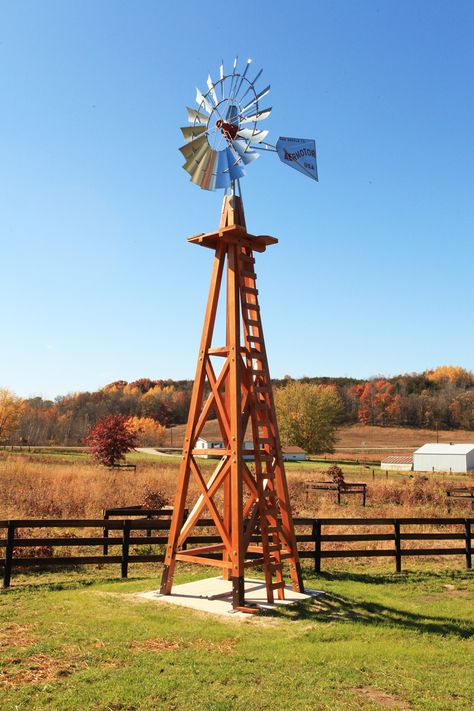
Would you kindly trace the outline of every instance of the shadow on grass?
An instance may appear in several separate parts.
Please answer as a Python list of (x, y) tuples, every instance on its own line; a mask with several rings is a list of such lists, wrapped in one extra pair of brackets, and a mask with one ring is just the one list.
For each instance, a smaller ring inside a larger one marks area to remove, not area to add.
[(309, 620), (320, 623), (353, 622), (369, 626), (388, 627), (441, 636), (456, 636), (460, 638), (469, 638), (474, 636), (474, 623), (466, 620), (455, 620), (451, 618), (414, 613), (393, 607), (372, 602), (365, 602), (332, 593), (322, 593), (316, 598), (298, 603), (284, 610), (274, 609), (263, 612), (265, 616), (290, 620)]
[(94, 586), (99, 586), (113, 584), (141, 583), (146, 581), (152, 583), (152, 579), (148, 575), (123, 578), (115, 575), (90, 577), (79, 577), (83, 571), (84, 574), (92, 572), (76, 566), (64, 566), (54, 568), (54, 574), (71, 574), (67, 579), (54, 580), (51, 570), (46, 568), (42, 569), (35, 568), (19, 571), (17, 580), (12, 579), (11, 587), (6, 589), (0, 588), (0, 594), (20, 593), (49, 590), (54, 591), (79, 589)]
[(375, 585), (390, 585), (394, 586), (411, 584), (416, 583), (436, 583), (443, 580), (466, 580), (466, 575), (470, 575), (470, 571), (462, 570), (419, 571), (413, 570), (406, 570), (401, 573), (384, 573), (380, 572), (372, 573), (345, 571), (336, 571), (315, 573), (307, 569), (303, 571), (304, 579), (320, 584), (317, 582), (323, 580), (334, 581), (344, 581)]

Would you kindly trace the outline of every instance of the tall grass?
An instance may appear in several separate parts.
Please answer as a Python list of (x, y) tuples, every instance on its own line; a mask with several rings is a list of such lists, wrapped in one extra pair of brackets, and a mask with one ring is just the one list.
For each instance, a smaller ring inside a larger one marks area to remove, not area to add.
[[(20, 455), (0, 459), (0, 518), (23, 518), (46, 517), (69, 518), (100, 518), (104, 508), (140, 504), (152, 499), (154, 492), (162, 492), (172, 505), (174, 499), (178, 472), (178, 462), (164, 459), (157, 462), (139, 464), (136, 472), (115, 470), (111, 471), (91, 463), (54, 463), (28, 460)], [(306, 467), (301, 469), (289, 469), (287, 473), (294, 516), (333, 517), (340, 516), (383, 517), (438, 516), (447, 515), (446, 481), (434, 480), (425, 481), (421, 477), (366, 480), (368, 484), (367, 506), (363, 508), (360, 496), (343, 497), (343, 505), (338, 507), (335, 492), (317, 492), (310, 495), (307, 502), (304, 490), (305, 481), (324, 478), (321, 474)], [(452, 515), (471, 515), (467, 502), (453, 505)], [(191, 482), (187, 505), (192, 505), (197, 496), (197, 487)], [(214, 464), (209, 461), (202, 465), (210, 469)]]

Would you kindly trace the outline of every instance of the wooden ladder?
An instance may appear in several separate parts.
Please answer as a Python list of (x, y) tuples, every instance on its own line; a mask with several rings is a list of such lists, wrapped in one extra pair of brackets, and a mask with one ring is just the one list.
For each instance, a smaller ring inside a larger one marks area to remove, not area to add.
[(240, 288), (243, 328), (246, 383), (249, 393), (249, 406), (253, 435), (253, 449), (255, 461), (255, 475), (258, 494), (258, 500), (247, 520), (248, 537), (260, 528), (261, 546), (249, 545), (247, 551), (261, 554), (264, 566), (268, 602), (273, 602), (275, 589), (279, 599), (284, 599), (284, 583), (282, 561), (288, 558), (294, 558), (294, 551), (285, 539), (280, 519), (279, 500), (275, 484), (275, 464), (281, 460), (281, 455), (267, 359), (262, 327), (254, 267), (255, 260), (249, 247), (242, 247), (239, 260), (239, 284)]

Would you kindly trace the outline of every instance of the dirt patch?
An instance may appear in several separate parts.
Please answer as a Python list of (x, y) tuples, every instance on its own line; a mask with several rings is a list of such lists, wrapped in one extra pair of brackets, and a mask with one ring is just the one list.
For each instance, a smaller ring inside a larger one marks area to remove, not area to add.
[(33, 635), (31, 635), (29, 626), (25, 625), (21, 625), (14, 623), (3, 625), (0, 630), (0, 650), (3, 650), (11, 648), (26, 647), (30, 646), (38, 641), (38, 638)]
[(450, 584), (446, 584), (442, 586), (447, 594), (457, 597), (458, 596), (465, 597), (463, 596), (468, 596), (471, 594), (468, 590), (457, 589), (454, 585)]
[(357, 693), (373, 703), (378, 705), (380, 708), (393, 709), (404, 711), (408, 711), (412, 708), (408, 703), (399, 698), (384, 691), (373, 687), (360, 687), (356, 689)]
[(60, 677), (67, 676), (79, 669), (87, 666), (85, 662), (78, 658), (53, 658), (45, 654), (35, 654), (23, 659), (17, 658), (10, 659), (5, 662), (6, 668), (0, 672), (0, 687), (8, 688), (25, 684), (48, 683)]
[(214, 642), (202, 639), (190, 640), (185, 640), (181, 639), (175, 640), (169, 640), (162, 638), (154, 638), (152, 639), (135, 641), (130, 644), (130, 648), (139, 651), (148, 651), (159, 652), (168, 650), (197, 649), (208, 652), (218, 652), (222, 654), (229, 654), (233, 652), (235, 646), (236, 640), (232, 639), (226, 639), (219, 642)]

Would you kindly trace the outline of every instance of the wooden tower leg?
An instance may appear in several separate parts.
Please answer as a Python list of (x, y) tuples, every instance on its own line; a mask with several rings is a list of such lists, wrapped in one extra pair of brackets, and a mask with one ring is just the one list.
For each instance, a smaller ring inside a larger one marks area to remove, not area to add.
[(206, 362), (204, 356), (211, 344), (215, 321), (223, 270), (225, 255), (224, 245), (220, 245), (216, 250), (213, 267), (199, 354), (189, 411), (179, 475), (171, 524), (164, 564), (160, 592), (164, 594), (170, 594), (172, 588), (179, 534), (183, 519), (191, 469), (190, 464), (193, 441), (193, 434), (201, 408), (206, 376), (205, 368)]
[[(215, 253), (200, 349), (193, 388), (161, 585), (162, 594), (171, 594), (176, 560), (221, 568), (223, 578), (232, 582), (232, 603), (235, 608), (250, 611), (245, 605), (244, 575), (248, 567), (263, 564), (268, 600), (273, 602), (275, 590), (281, 600), (284, 596), (283, 563), (288, 562), (294, 590), (303, 591), (303, 586), (280, 443), (257, 295), (254, 251), (261, 252), (277, 241), (274, 237), (248, 235), (246, 228), (241, 199), (233, 195), (226, 197), (218, 232), (192, 237), (189, 241), (213, 249)], [(217, 418), (223, 446), (205, 453), (219, 460), (207, 482), (199, 464), (199, 457), (205, 450), (197, 448), (197, 441), (207, 420)], [(205, 510), (210, 515), (221, 541), (215, 544), (182, 548)], [(224, 269), (227, 277), (226, 306), (226, 343), (224, 347), (212, 347), (212, 340)], [(197, 485), (199, 495), (187, 517), (183, 521), (190, 479)], [(245, 448), (246, 431), (249, 424), (252, 435), (252, 450)], [(217, 376), (210, 358), (221, 358), (222, 368)], [(254, 456), (252, 470), (244, 460), (245, 452)]]

